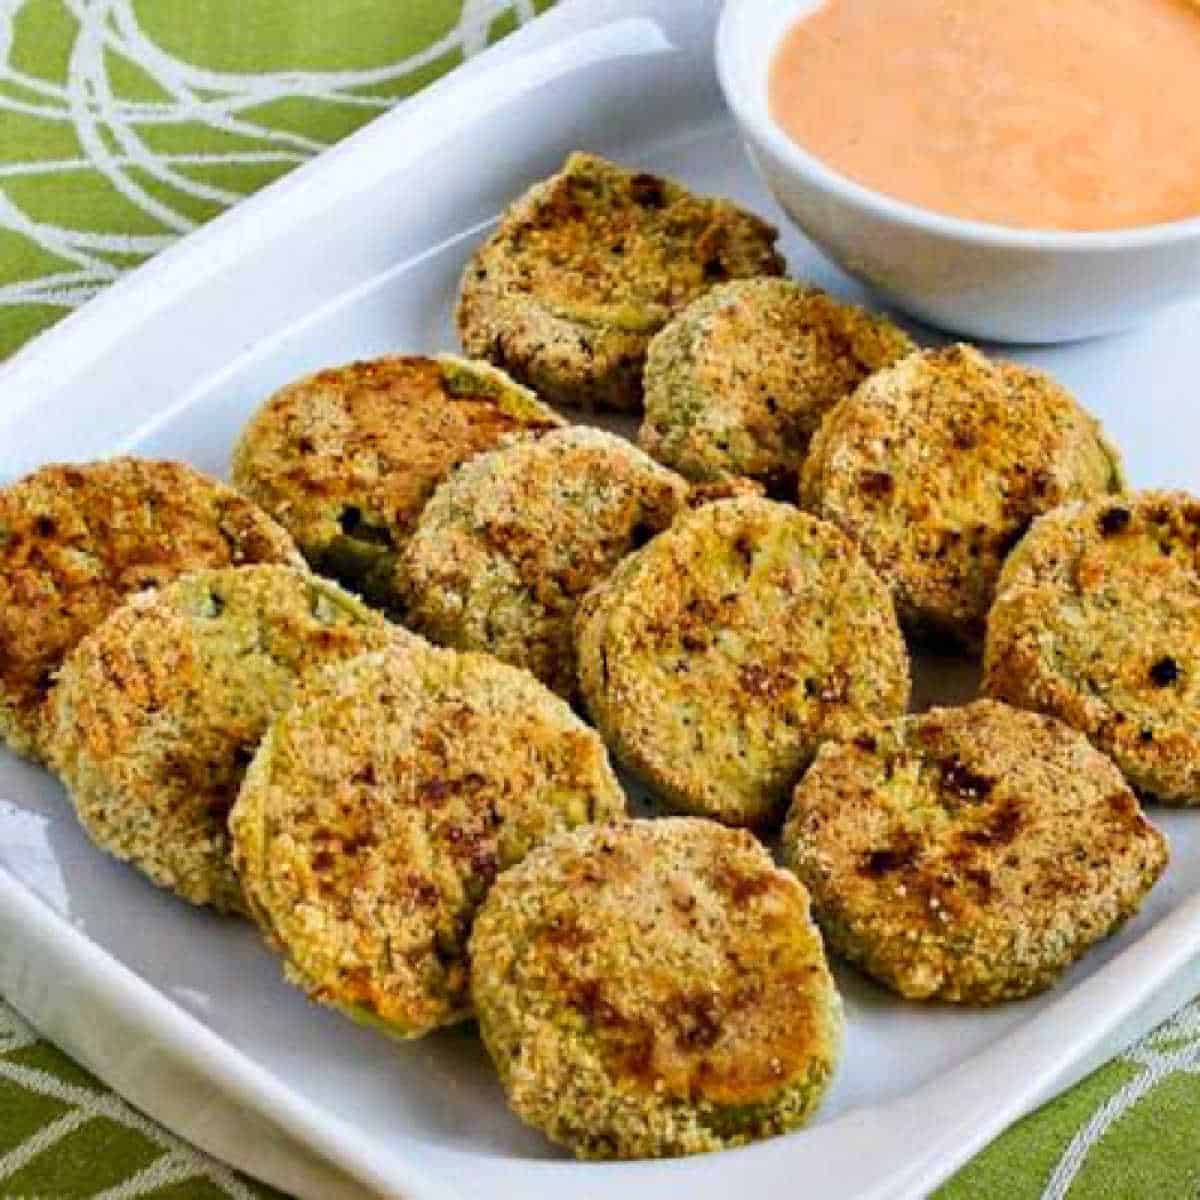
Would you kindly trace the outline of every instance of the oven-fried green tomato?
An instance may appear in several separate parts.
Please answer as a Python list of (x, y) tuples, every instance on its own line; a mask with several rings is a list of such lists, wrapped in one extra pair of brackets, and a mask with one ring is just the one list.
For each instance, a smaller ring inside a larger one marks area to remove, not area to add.
[(524, 439), (475, 458), (441, 486), (427, 506), (405, 553), (402, 569), (406, 590), (405, 621), (433, 641), (460, 649), (483, 651), (527, 669), (562, 696), (573, 697), (577, 688), (572, 624), (579, 599), (631, 550), (668, 525), (690, 498), (687, 483), (620, 437), (580, 425), (534, 440)]
[(1168, 863), (1167, 841), (1144, 819), (1136, 798), (1115, 766), (1075, 731), (1055, 720), (986, 700), (862, 728), (851, 740), (825, 745), (796, 790), (783, 838), (784, 860), (811, 891), (815, 915), (832, 949), (904, 997), (983, 1005), (1023, 997), (1052, 986), (1063, 970), (1133, 914)]
[(555, 832), (624, 815), (625, 801), (599, 737), (529, 674), (482, 655), (461, 654), (418, 644), (398, 652), (368, 655), (312, 678), (297, 703), (273, 725), (252, 765), (230, 821), (236, 861), (253, 913), (267, 937), (284, 954), (286, 975), (312, 997), (399, 1038), (417, 1036), (470, 1015), (466, 945), (475, 912), (495, 878)]
[(981, 646), (986, 618), (1003, 560), (1037, 516), (1065, 502), (1119, 491), (1123, 485), (1119, 456), (1095, 421), (1065, 390), (1044, 373), (1019, 365), (990, 361), (970, 347), (960, 345), (917, 353), (872, 376), (828, 414), (813, 441), (801, 475), (801, 505), (839, 526), (854, 539), (894, 593), (901, 621), (915, 633), (951, 639), (974, 651)]
[(1200, 499), (1182, 492), (1147, 491), (1064, 506), (1038, 520), (1007, 561), (989, 618), (984, 662), (986, 691), (995, 697), (1060, 718), (1088, 736), (1092, 743), (1112, 758), (1139, 792), (1168, 804), (1200, 804)]
[(584, 601), (577, 623), (581, 689), (590, 713), (617, 756), (674, 809), (737, 825), (764, 826), (782, 819), (792, 787), (824, 739), (840, 736), (868, 720), (902, 714), (909, 699), (909, 659), (888, 592), (862, 556), (839, 530), (785, 504), (752, 497), (712, 502), (686, 515), (627, 560)]
[(743, 475), (760, 481), (777, 497), (794, 497), (799, 468), (824, 415), (875, 371), (891, 365), (917, 348), (892, 322), (836, 300), (819, 289), (780, 278), (759, 278), (722, 284), (692, 303), (656, 336), (650, 346), (645, 373), (645, 414), (638, 443), (653, 457), (692, 480), (707, 481)]
[(637, 411), (641, 406), (643, 366), (651, 337), (694, 299), (725, 279), (782, 274), (784, 262), (775, 249), (776, 229), (724, 199), (696, 196), (673, 181), (626, 169), (594, 155), (574, 153), (556, 175), (535, 185), (505, 212), (496, 231), (475, 253), (463, 273), (457, 312), (458, 329), (465, 353), (492, 361), (552, 403), (620, 411)]
[(499, 878), (480, 911), (470, 943), (471, 986), (482, 1036), (516, 1115), (583, 1158), (634, 1158), (690, 1154), (735, 1147), (801, 1126), (816, 1109), (836, 1068), (842, 1035), (842, 1009), (803, 888), (748, 834), (692, 817), (592, 826), (553, 838)]
[(51, 761), (69, 790), (82, 825), (96, 845), (137, 867), (155, 883), (194, 903), (240, 912), (245, 904), (230, 860), (226, 819), (245, 772), (270, 721), (290, 703), (300, 678), (308, 671), (369, 651), (418, 642), (334, 584), (300, 570), (277, 565), (194, 572), (157, 591), (137, 594), (78, 645), (66, 661), (52, 699)]
[(243, 431), (233, 457), (233, 482), (289, 530), (312, 566), (385, 610), (395, 610), (399, 589), (397, 574), (399, 556), (433, 490), (458, 466), (512, 434), (536, 434), (564, 426), (563, 418), (489, 364), (442, 355), (434, 357), (392, 356), (330, 368), (289, 384), (268, 399)]

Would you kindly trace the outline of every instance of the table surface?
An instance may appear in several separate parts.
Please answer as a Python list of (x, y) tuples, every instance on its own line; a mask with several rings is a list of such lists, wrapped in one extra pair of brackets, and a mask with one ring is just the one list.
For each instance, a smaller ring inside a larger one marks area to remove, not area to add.
[[(315, 9), (307, 0), (190, 0), (185, 23), (175, 0), (5, 0), (0, 3), (0, 357), (9, 354), (127, 270), (538, 14), (552, 0), (331, 0)], [(1007, 1132), (939, 1193), (939, 1200), (1194, 1197), (1200, 1189), (1200, 1001), (1073, 1089)], [(0, 1197), (152, 1197), (156, 1200), (210, 1200), (276, 1196), (183, 1143), (123, 1103), (37, 1034), (0, 1000)]]

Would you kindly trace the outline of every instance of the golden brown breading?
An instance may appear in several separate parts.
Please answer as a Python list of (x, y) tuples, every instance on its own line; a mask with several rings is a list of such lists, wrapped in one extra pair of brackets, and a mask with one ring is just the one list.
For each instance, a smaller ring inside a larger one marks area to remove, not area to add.
[(773, 496), (791, 498), (811, 438), (826, 412), (872, 374), (915, 351), (915, 344), (892, 322), (832, 298), (821, 290), (785, 279), (763, 278), (724, 283), (694, 302), (653, 338), (644, 373), (645, 413), (638, 442), (650, 455), (692, 480), (707, 481), (740, 474), (762, 481)]
[(80, 822), (96, 845), (138, 867), (156, 883), (195, 903), (241, 912), (244, 903), (229, 857), (225, 821), (246, 769), (270, 720), (290, 703), (298, 678), (306, 671), (371, 650), (419, 641), (332, 584), (293, 567), (258, 566), (195, 572), (158, 591), (139, 594), (118, 609), (69, 654), (50, 702), (54, 724), (48, 743), (50, 758), (70, 791)]
[(720, 500), (748, 497), (760, 497), (765, 495), (765, 487), (758, 481), (742, 476), (729, 476), (713, 481), (691, 484), (687, 499), (687, 507), (695, 509)]
[(482, 1036), (517, 1115), (584, 1158), (628, 1158), (689, 1154), (737, 1146), (802, 1125), (819, 1104), (839, 1056), (843, 1015), (804, 890), (747, 834), (695, 818), (593, 826), (553, 838), (500, 878), (478, 916), (470, 945), (472, 990)]
[(865, 720), (902, 714), (909, 698), (908, 656), (887, 590), (840, 531), (790, 506), (759, 498), (718, 501), (689, 513), (627, 560), (585, 600), (577, 621), (580, 686), (590, 712), (617, 756), (672, 807), (732, 824), (761, 826), (781, 819), (792, 786), (823, 740), (855, 728)]
[(285, 954), (287, 975), (316, 999), (398, 1037), (414, 1037), (469, 1015), (466, 945), (474, 914), (495, 878), (549, 835), (589, 821), (623, 816), (626, 804), (599, 737), (527, 673), (488, 658), (416, 645), (398, 653), (372, 654), (311, 679), (296, 705), (275, 723), (252, 765), (230, 821), (238, 869), (256, 917), (268, 938)]
[(508, 209), (494, 234), (477, 250), (464, 271), (457, 312), (458, 331), (466, 353), (494, 362), (553, 403), (635, 412), (641, 404), (642, 367), (651, 337), (689, 302), (719, 282), (738, 277), (782, 274), (784, 263), (774, 248), (777, 230), (725, 200), (694, 196), (676, 183), (645, 173), (634, 173), (594, 155), (574, 153), (557, 174), (535, 185)]
[(1132, 915), (1168, 863), (1167, 842), (1145, 819), (1117, 769), (1079, 734), (1057, 721), (986, 700), (865, 728), (851, 741), (825, 745), (797, 790), (783, 837), (784, 859), (812, 892), (814, 912), (832, 948), (905, 997), (982, 1004), (1026, 996), (1051, 986), (1066, 967)]
[(1149, 796), (1174, 804), (1200, 804), (1200, 500), (1182, 492), (1149, 491), (1065, 506), (1039, 519), (1006, 563), (989, 618), (985, 657), (985, 690), (997, 698), (1056, 716), (1085, 733), (1098, 748), (1111, 756), (1136, 788)]
[(1122, 485), (1119, 457), (1096, 423), (1062, 387), (1041, 372), (1011, 364), (990, 362), (976, 350), (962, 345), (918, 353), (875, 375), (829, 413), (815, 437), (801, 474), (800, 502), (852, 536), (894, 592), (901, 621), (914, 632), (947, 636), (977, 650), (1002, 562), (1036, 516), (1066, 501), (1117, 491)]
[(572, 625), (577, 601), (631, 549), (668, 525), (689, 497), (687, 484), (620, 437), (578, 425), (534, 440), (520, 440), (472, 460), (441, 486), (427, 505), (401, 564), (407, 593), (406, 621), (434, 641), (461, 649), (487, 651), (507, 662), (526, 668), (561, 695), (571, 698), (577, 690)]
[(118, 458), (102, 462), (48, 465), (0, 490), (0, 737), (14, 750), (38, 761), (45, 759), (45, 702), (64, 656), (131, 593), (158, 586), (189, 570), (259, 562), (303, 564), (287, 532), (234, 490), (182, 463), (138, 458)]
[(398, 555), (410, 535), (428, 498), (453, 469), (513, 433), (536, 433), (562, 427), (566, 422), (529, 392), (489, 365), (444, 355), (434, 357), (390, 356), (324, 370), (284, 387), (264, 404), (245, 428), (233, 455), (233, 482), (288, 529), (311, 564), (387, 610), (396, 607)]

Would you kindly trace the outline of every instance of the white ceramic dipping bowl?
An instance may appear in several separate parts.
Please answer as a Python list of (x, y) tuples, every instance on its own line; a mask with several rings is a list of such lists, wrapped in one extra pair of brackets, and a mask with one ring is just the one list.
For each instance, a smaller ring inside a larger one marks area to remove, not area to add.
[(1026, 230), (949, 217), (889, 197), (843, 177), (797, 145), (771, 118), (768, 99), (769, 67), (782, 37), (795, 20), (819, 7), (821, 0), (727, 0), (715, 40), (720, 82), (753, 161), (774, 195), (802, 232), (827, 255), (901, 309), (934, 326), (982, 340), (1052, 344), (1131, 328), (1159, 309), (1200, 291), (1200, 218), (1124, 230), (1082, 233)]

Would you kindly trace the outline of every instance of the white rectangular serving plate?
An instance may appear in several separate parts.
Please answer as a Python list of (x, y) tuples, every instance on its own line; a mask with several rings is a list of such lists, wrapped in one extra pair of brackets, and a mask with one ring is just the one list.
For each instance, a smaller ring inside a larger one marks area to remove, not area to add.
[[(312, 1005), (280, 979), (277, 963), (248, 925), (188, 908), (93, 849), (77, 827), (60, 788), (44, 773), (0, 754), (0, 991), (37, 1026), (136, 1104), (193, 1142), (306, 1200), (377, 1195), (422, 1200), (483, 1195), (584, 1200), (808, 1196), (809, 1200), (921, 1197), (1012, 1121), (1164, 1018), (1200, 988), (1200, 813), (1153, 813), (1172, 840), (1175, 861), (1139, 917), (1070, 972), (1048, 996), (985, 1011), (903, 1004), (846, 970), (839, 974), (850, 1016), (845, 1063), (813, 1127), (736, 1152), (681, 1160), (616, 1164), (574, 1164), (516, 1122), (470, 1028), (397, 1045)], [(275, 386), (316, 367), (388, 351), (452, 348), (451, 303), (464, 258), (503, 204), (579, 146), (677, 176), (701, 190), (732, 196), (784, 223), (748, 166), (720, 101), (709, 53), (718, 5), (710, 0), (570, 0), (409, 103), (156, 258), (34, 343), (0, 371), (0, 481), (55, 459), (83, 459), (122, 450), (179, 457), (221, 474), (242, 421)], [(1121, 339), (1011, 354), (1052, 370), (1101, 416), (1125, 451), (1135, 484), (1188, 485), (1200, 432), (1193, 394), (1200, 367), (1195, 305)], [(855, 299), (862, 291), (791, 231), (782, 238), (792, 272)], [(963, 695), (969, 678), (925, 677)]]

